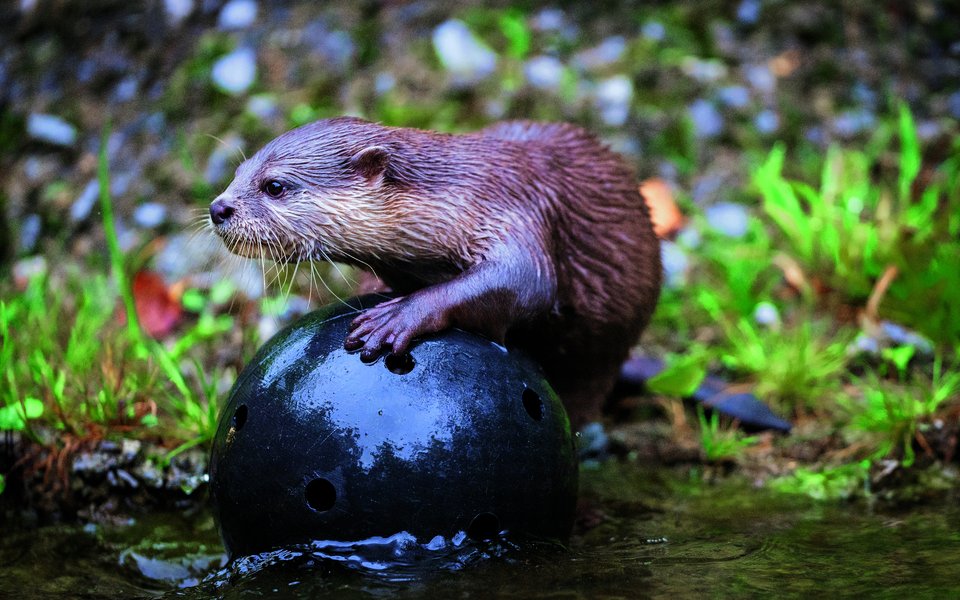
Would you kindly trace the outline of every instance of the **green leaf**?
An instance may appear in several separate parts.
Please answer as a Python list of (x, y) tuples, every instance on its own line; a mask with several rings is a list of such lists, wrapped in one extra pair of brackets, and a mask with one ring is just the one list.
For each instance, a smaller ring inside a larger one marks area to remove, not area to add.
[(182, 306), (187, 310), (193, 312), (200, 312), (206, 304), (206, 298), (200, 290), (194, 289), (189, 289), (184, 291), (181, 300)]
[(699, 355), (687, 355), (683, 356), (675, 356), (668, 360), (668, 364), (665, 370), (648, 380), (647, 385), (648, 389), (659, 394), (678, 397), (688, 397), (694, 392), (706, 376), (706, 370), (704, 358)]
[(901, 145), (900, 156), (899, 190), (901, 201), (908, 202), (911, 187), (920, 170), (921, 164), (921, 156), (916, 129), (909, 109), (905, 104), (901, 104), (899, 114), (899, 132)]
[(5, 480), (4, 476), (0, 473), (0, 494), (2, 494), (5, 488)]
[(511, 56), (521, 60), (526, 56), (529, 51), (531, 43), (531, 34), (525, 22), (524, 16), (521, 12), (514, 10), (506, 12), (499, 17), (499, 26), (503, 34), (507, 39), (509, 43), (508, 51)]
[(23, 404), (15, 404), (0, 408), (0, 431), (6, 431), (13, 430), (17, 431), (25, 429), (26, 420), (38, 418), (44, 413), (44, 404), (38, 399), (30, 397), (24, 400)]

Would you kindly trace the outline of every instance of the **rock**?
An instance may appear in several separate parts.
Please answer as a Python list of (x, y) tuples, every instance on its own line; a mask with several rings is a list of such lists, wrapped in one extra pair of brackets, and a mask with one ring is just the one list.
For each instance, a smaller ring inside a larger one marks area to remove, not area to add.
[(433, 33), (432, 41), (439, 60), (446, 70), (452, 74), (457, 82), (464, 83), (474, 83), (492, 74), (496, 68), (497, 58), (495, 53), (478, 39), (463, 21), (452, 19), (437, 26)]
[(55, 145), (67, 147), (73, 146), (77, 138), (77, 129), (65, 120), (54, 115), (39, 113), (31, 113), (28, 117), (26, 126), (27, 134), (33, 139)]
[(558, 90), (562, 80), (564, 67), (561, 61), (553, 56), (540, 55), (531, 58), (524, 64), (524, 75), (531, 86), (538, 89), (550, 91), (554, 91)]
[(750, 100), (750, 93), (748, 89), (741, 85), (730, 85), (722, 88), (718, 91), (717, 96), (721, 103), (732, 108), (743, 108), (747, 106)]
[(705, 213), (709, 225), (721, 233), (729, 237), (736, 238), (741, 238), (747, 233), (749, 225), (749, 216), (745, 207), (740, 204), (728, 202), (719, 202), (706, 208)]
[(632, 81), (624, 75), (616, 75), (601, 82), (595, 92), (595, 101), (602, 120), (605, 124), (614, 127), (623, 125), (629, 116), (634, 89)]
[(666, 32), (665, 26), (660, 21), (645, 21), (641, 28), (641, 35), (646, 39), (657, 42), (661, 41), (665, 38)]
[(603, 40), (599, 45), (582, 51), (575, 54), (572, 60), (572, 64), (579, 69), (584, 70), (598, 70), (610, 66), (620, 60), (626, 52), (626, 39), (622, 36), (612, 36)]
[(724, 119), (722, 115), (713, 104), (706, 100), (702, 99), (697, 99), (688, 107), (688, 113), (694, 128), (695, 135), (699, 138), (710, 138), (718, 136), (723, 131), (724, 125)]
[(88, 217), (94, 205), (98, 201), (100, 189), (97, 179), (91, 179), (87, 184), (81, 193), (71, 206), (70, 211), (70, 220), (74, 223), (79, 223), (85, 221)]
[(225, 93), (232, 95), (239, 95), (247, 91), (255, 81), (256, 75), (256, 54), (251, 48), (242, 47), (222, 57), (214, 63), (212, 70), (212, 79), (215, 86)]
[(231, 0), (223, 6), (218, 17), (218, 28), (225, 30), (235, 30), (244, 29), (252, 25), (256, 20), (258, 9), (256, 0)]
[(667, 287), (678, 288), (683, 286), (686, 280), (686, 274), (689, 264), (689, 259), (686, 252), (676, 244), (667, 240), (661, 240), (661, 255), (664, 273), (664, 283)]
[(736, 16), (738, 21), (745, 24), (752, 25), (756, 23), (759, 19), (761, 8), (761, 4), (759, 0), (742, 0), (737, 9)]
[(18, 250), (18, 253), (24, 254), (32, 252), (36, 247), (42, 227), (42, 222), (39, 216), (35, 212), (24, 216), (21, 220), (21, 226)]
[(756, 304), (753, 315), (755, 322), (760, 325), (767, 327), (777, 327), (781, 322), (780, 314), (776, 306), (770, 302), (763, 301)]
[(691, 56), (686, 56), (681, 63), (681, 70), (688, 76), (698, 82), (708, 84), (717, 82), (727, 76), (728, 69), (721, 61), (713, 59), (706, 60)]
[(779, 129), (780, 123), (779, 115), (775, 111), (768, 109), (764, 109), (754, 118), (754, 125), (760, 133), (766, 135), (774, 133)]
[(163, 224), (166, 219), (167, 213), (167, 209), (166, 205), (154, 202), (146, 202), (136, 207), (133, 214), (134, 221), (138, 226), (146, 228), (153, 228)]
[(191, 15), (194, 9), (194, 0), (163, 0), (164, 8), (168, 24), (175, 27), (180, 25), (183, 21)]

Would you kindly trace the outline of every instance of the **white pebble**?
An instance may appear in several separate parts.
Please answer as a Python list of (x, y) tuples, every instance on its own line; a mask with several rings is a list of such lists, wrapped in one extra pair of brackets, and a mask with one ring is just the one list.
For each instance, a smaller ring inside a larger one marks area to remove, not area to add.
[(256, 57), (254, 51), (249, 48), (240, 48), (222, 57), (213, 65), (212, 78), (215, 85), (224, 92), (233, 95), (239, 95), (248, 90), (255, 80), (256, 74)]
[(495, 70), (497, 58), (495, 53), (479, 40), (461, 20), (452, 19), (441, 24), (434, 30), (432, 39), (435, 50), (442, 65), (459, 80), (465, 82), (475, 82), (491, 74)]
[(60, 146), (70, 146), (75, 143), (77, 136), (77, 129), (65, 120), (55, 115), (36, 113), (30, 113), (27, 122), (27, 132), (29, 136), (37, 140)]
[(257, 3), (253, 0), (230, 0), (222, 9), (218, 18), (218, 28), (226, 30), (234, 30), (247, 28), (255, 22), (257, 16), (258, 8)]

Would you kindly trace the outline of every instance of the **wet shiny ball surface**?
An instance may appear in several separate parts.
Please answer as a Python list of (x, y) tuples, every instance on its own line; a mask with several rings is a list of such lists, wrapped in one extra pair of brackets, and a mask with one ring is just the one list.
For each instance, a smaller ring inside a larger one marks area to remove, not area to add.
[(577, 464), (574, 442), (562, 404), (533, 362), (480, 337), (454, 329), (415, 344), (408, 355), (388, 355), (368, 365), (342, 347), (349, 324), (360, 308), (377, 303), (372, 297), (361, 297), (308, 314), (270, 339), (240, 375), (223, 410), (213, 448), (210, 471), (212, 503), (225, 544), (232, 557), (319, 540), (355, 541), (407, 532), (424, 544), (439, 536), (447, 540), (460, 535), (478, 541), (502, 537), (530, 537), (561, 541), (568, 537), (573, 522), (577, 488)]

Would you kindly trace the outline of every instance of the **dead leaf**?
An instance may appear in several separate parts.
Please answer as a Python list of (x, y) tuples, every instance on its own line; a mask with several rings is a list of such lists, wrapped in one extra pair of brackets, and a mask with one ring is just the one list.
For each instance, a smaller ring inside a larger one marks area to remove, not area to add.
[(639, 191), (649, 207), (651, 219), (656, 235), (662, 239), (672, 239), (683, 227), (685, 223), (685, 218), (674, 200), (672, 192), (668, 183), (661, 178), (651, 178), (642, 182), (639, 187)]

